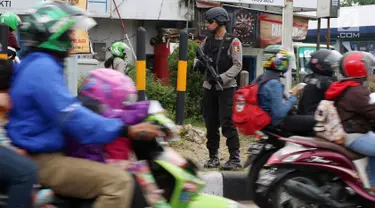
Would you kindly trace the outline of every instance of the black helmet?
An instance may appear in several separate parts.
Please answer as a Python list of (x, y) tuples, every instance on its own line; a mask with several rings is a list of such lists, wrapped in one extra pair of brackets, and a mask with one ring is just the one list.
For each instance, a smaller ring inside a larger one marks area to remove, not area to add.
[(332, 76), (337, 68), (338, 68), (339, 64), (340, 61), (343, 56), (338, 52), (334, 50), (325, 49), (321, 49), (323, 50), (316, 51), (311, 54), (311, 58), (309, 64), (310, 68), (314, 73), (319, 74), (326, 76)]
[(229, 19), (229, 15), (227, 11), (221, 7), (216, 7), (209, 9), (205, 14), (205, 19), (208, 20), (215, 20), (219, 23), (222, 23), (227, 22), (231, 19)]

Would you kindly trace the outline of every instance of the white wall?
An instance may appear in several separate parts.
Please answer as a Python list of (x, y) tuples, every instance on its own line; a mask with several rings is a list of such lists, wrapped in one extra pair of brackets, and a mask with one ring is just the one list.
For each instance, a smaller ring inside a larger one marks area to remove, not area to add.
[[(10, 0), (6, 1), (1, 1), (0, 8), (0, 13), (11, 11), (16, 13), (19, 14), (24, 14), (30, 9), (36, 6), (36, 4), (43, 0)], [(87, 3), (87, 10), (95, 17), (109, 17), (110, 15), (111, 4), (112, 0), (96, 0), (92, 1), (88, 0)]]
[[(106, 43), (106, 47), (108, 47), (115, 41), (117, 41), (124, 40), (125, 36), (125, 34), (118, 19), (96, 19), (97, 23), (97, 25), (89, 31), (89, 36), (92, 43), (98, 42), (101, 43)], [(125, 29), (129, 36), (129, 39), (135, 33), (134, 26), (135, 21), (130, 20), (125, 22)], [(134, 37), (129, 40), (131, 40), (133, 45), (135, 44), (134, 38), (135, 36)], [(107, 50), (107, 58), (109, 58), (110, 54)], [(124, 42), (128, 44), (127, 40)]]
[[(375, 12), (374, 14), (375, 6), (375, 5), (363, 5), (365, 6), (360, 6), (344, 7), (340, 8), (339, 14), (339, 18), (332, 18), (330, 23), (331, 28), (343, 28), (350, 27), (354, 29), (354, 27), (373, 26), (374, 26)], [(310, 20), (309, 23), (309, 29), (317, 29), (317, 21)], [(321, 28), (323, 29), (327, 28), (327, 20), (323, 18), (321, 21)], [(316, 16), (316, 12), (301, 12), (300, 14), (308, 15), (312, 16)]]
[[(148, 20), (187, 20), (186, 14), (188, 10), (184, 3), (180, 3), (180, 0), (115, 0), (116, 4), (117, 5), (123, 19), (139, 19)], [(114, 4), (112, 4), (112, 18), (118, 18), (115, 8)]]
[[(101, 19), (96, 19), (97, 23), (97, 26), (90, 30), (89, 33), (90, 39), (92, 43), (99, 42), (105, 42), (108, 48), (114, 41), (118, 41), (122, 40), (130, 46), (128, 41), (125, 38), (125, 34), (120, 23), (119, 19), (105, 19), (99, 18)], [(142, 25), (146, 30), (146, 54), (154, 54), (154, 49), (149, 43), (151, 38), (157, 35), (155, 26), (157, 21), (146, 21), (128, 20), (124, 20), (125, 28), (135, 52), (136, 54), (136, 35), (138, 26)], [(128, 61), (134, 61), (132, 56), (130, 56), (130, 50), (129, 52), (129, 58), (132, 58)], [(110, 57), (110, 53), (107, 51), (107, 58)]]
[(157, 35), (156, 26), (156, 22), (158, 21), (142, 21), (144, 22), (143, 26), (146, 30), (147, 31), (146, 36), (146, 54), (154, 54), (154, 48), (149, 43), (151, 38), (156, 36)]
[[(186, 16), (188, 9), (180, 0), (115, 0), (117, 6), (123, 19), (152, 20), (188, 20), (190, 16)], [(114, 18), (119, 19), (116, 9), (116, 7), (112, 0), (87, 0), (87, 11), (94, 17), (107, 18), (111, 17)], [(44, 0), (10, 0), (6, 1), (2, 1), (0, 5), (0, 13), (7, 11), (11, 11), (20, 14), (25, 14), (29, 9), (34, 7), (39, 2)]]

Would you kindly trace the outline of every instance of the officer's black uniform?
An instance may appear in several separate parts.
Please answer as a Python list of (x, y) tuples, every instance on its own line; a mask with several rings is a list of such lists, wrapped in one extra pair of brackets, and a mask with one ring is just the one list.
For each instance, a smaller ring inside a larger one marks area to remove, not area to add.
[[(223, 169), (229, 170), (241, 167), (239, 153), (239, 137), (237, 131), (232, 122), (232, 112), (233, 98), (237, 85), (236, 78), (242, 67), (242, 46), (240, 41), (227, 33), (223, 38), (215, 38), (215, 34), (209, 37), (203, 42), (203, 50), (205, 54), (213, 60), (213, 67), (217, 70), (217, 74), (220, 75), (220, 80), (214, 80), (213, 77), (208, 70), (205, 70), (205, 81), (203, 84), (204, 89), (203, 106), (203, 116), (206, 124), (207, 132), (207, 147), (209, 151), (210, 160), (205, 165), (206, 168), (214, 168), (220, 165), (218, 157), (218, 153), (220, 138), (219, 128), (222, 127), (222, 133), (227, 139), (227, 144), (230, 155), (229, 161), (222, 166)], [(224, 16), (224, 20), (228, 22), (229, 18), (227, 12), (221, 8), (212, 8), (206, 14), (206, 19), (211, 20), (216, 20)], [(224, 89), (221, 91), (216, 83), (219, 81)], [(221, 45), (221, 51), (219, 50)]]

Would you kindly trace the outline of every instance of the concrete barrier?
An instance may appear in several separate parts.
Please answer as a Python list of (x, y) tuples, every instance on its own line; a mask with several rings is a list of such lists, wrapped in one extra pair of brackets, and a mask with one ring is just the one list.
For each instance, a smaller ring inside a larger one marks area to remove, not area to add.
[(215, 171), (210, 172), (199, 172), (199, 176), (205, 181), (206, 185), (205, 189), (203, 191), (204, 193), (211, 194), (228, 198), (237, 201), (247, 201), (254, 200), (250, 198), (250, 186), (247, 180), (247, 172), (243, 171), (236, 172), (236, 171), (221, 172)]

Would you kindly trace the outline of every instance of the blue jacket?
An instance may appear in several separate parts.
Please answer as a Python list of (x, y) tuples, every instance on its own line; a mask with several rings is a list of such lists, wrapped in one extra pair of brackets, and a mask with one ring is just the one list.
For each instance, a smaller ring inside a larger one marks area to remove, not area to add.
[(256, 82), (260, 83), (259, 82), (265, 79), (273, 78), (265, 83), (260, 85), (258, 92), (258, 101), (259, 105), (264, 111), (268, 112), (271, 117), (273, 126), (278, 126), (287, 115), (297, 101), (297, 96), (291, 95), (288, 99), (284, 101), (283, 94), (284, 96), (284, 85), (280, 81), (280, 73), (272, 71), (267, 70), (264, 74), (259, 77)]
[(36, 52), (26, 56), (19, 65), (15, 66), (12, 86), (10, 90), (10, 95), (13, 105), (9, 116), (8, 133), (13, 143), (18, 147), (23, 148), (32, 153), (38, 153), (60, 151), (64, 149), (66, 136), (70, 136), (74, 138), (82, 144), (101, 144), (108, 143), (120, 136), (124, 125), (119, 119), (107, 119), (93, 112), (82, 106), (77, 100), (68, 90), (66, 86), (63, 70), (63, 63), (59, 62), (56, 58), (46, 53)]

